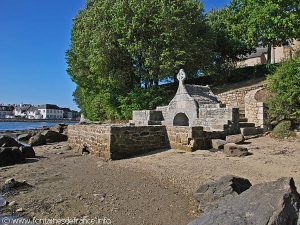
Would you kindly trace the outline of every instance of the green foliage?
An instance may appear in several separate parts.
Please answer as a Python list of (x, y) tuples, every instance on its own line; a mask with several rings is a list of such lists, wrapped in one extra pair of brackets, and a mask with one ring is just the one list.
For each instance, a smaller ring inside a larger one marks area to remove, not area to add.
[(279, 121), (283, 119), (295, 120), (300, 120), (300, 55), (295, 58), (285, 62), (278, 68), (274, 74), (268, 76), (267, 81), (268, 89), (272, 94), (268, 102), (269, 111), (269, 115), (272, 119), (276, 119)]
[(160, 106), (167, 105), (173, 96), (173, 91), (163, 87), (162, 87), (157, 88), (143, 89), (136, 88), (130, 92), (124, 97), (125, 96), (121, 96), (117, 99), (120, 101), (120, 110), (122, 114), (121, 117), (126, 119), (130, 119), (132, 115), (132, 111), (135, 110), (150, 109), (154, 109), (158, 106)]
[[(72, 31), (71, 46), (66, 55), (68, 66), (68, 72), (74, 82), (78, 85), (78, 90), (74, 93), (75, 99), (82, 111), (89, 119), (98, 120), (128, 117), (127, 108), (137, 109), (140, 103), (135, 103), (128, 98), (135, 98), (128, 93), (135, 93), (137, 89), (147, 89), (158, 86), (159, 80), (166, 78), (173, 78), (180, 68), (184, 68), (188, 74), (195, 74), (199, 68), (204, 68), (211, 60), (212, 53), (211, 48), (213, 41), (210, 37), (211, 33), (206, 21), (202, 4), (193, 0), (177, 0), (173, 1), (163, 0), (87, 0), (86, 7), (75, 18)], [(152, 98), (156, 99), (160, 97), (158, 92), (145, 90), (146, 93), (151, 92), (153, 96), (144, 99), (146, 107), (161, 102), (159, 99), (152, 102)], [(132, 101), (132, 105), (124, 106), (124, 102)]]
[(244, 40), (249, 47), (256, 47), (259, 43), (265, 46), (272, 44), (273, 45), (280, 45), (293, 38), (297, 38), (300, 33), (299, 27), (300, 19), (300, 5), (299, 1), (291, 0), (232, 0), (229, 9), (234, 14), (233, 22), (236, 35)]
[(284, 139), (286, 137), (294, 136), (294, 134), (291, 130), (291, 121), (283, 121), (279, 123), (273, 130), (271, 134), (272, 137), (280, 139)]

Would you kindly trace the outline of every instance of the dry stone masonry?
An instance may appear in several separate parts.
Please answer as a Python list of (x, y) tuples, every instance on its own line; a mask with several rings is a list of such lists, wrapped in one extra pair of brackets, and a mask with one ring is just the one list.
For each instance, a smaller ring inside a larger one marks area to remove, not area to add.
[(134, 111), (132, 120), (126, 125), (102, 125), (96, 124), (82, 125), (69, 125), (68, 129), (69, 143), (71, 147), (79, 149), (84, 149), (94, 155), (108, 159), (119, 159), (159, 149), (170, 148), (178, 149), (186, 151), (192, 151), (212, 148), (212, 139), (221, 139), (225, 140), (226, 136), (240, 133), (240, 126), (239, 109), (234, 107), (225, 107), (216, 95), (214, 95), (208, 86), (193, 85), (185, 84), (186, 75), (184, 71), (180, 70), (177, 76), (179, 83), (177, 93), (167, 106), (158, 107), (154, 110), (146, 110)]

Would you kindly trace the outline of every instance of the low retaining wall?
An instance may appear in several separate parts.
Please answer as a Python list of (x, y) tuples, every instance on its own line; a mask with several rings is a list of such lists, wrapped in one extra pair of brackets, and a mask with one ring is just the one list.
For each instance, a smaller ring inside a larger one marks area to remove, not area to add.
[(216, 138), (225, 138), (227, 132), (209, 132), (203, 131), (203, 127), (197, 127), (155, 126), (127, 126), (105, 125), (90, 124), (88, 125), (68, 125), (68, 142), (71, 147), (76, 150), (82, 150), (84, 146), (93, 155), (107, 159), (116, 160), (160, 149), (165, 149), (172, 148), (187, 151), (203, 150), (211, 148), (211, 139)]
[(241, 88), (226, 92), (221, 93), (217, 95), (220, 101), (228, 107), (230, 106), (231, 107), (243, 106), (245, 104), (245, 100), (244, 100), (247, 93), (253, 90), (264, 87), (266, 85), (260, 84), (259, 85), (255, 85), (247, 87)]
[(124, 126), (104, 125), (91, 124), (87, 125), (68, 125), (68, 142), (71, 147), (79, 150), (86, 146), (88, 151), (93, 155), (105, 158), (106, 159), (119, 159), (159, 149), (169, 148), (169, 145), (165, 126)]

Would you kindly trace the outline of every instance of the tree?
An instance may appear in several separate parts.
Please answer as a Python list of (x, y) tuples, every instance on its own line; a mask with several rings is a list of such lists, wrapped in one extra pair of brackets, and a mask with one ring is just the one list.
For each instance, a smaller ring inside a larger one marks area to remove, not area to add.
[(256, 45), (268, 46), (268, 60), (270, 63), (271, 55), (271, 46), (279, 46), (294, 38), (298, 38), (300, 34), (299, 23), (300, 25), (300, 2), (293, 0), (232, 0), (228, 9), (230, 10), (232, 15), (235, 15), (232, 18), (233, 29), (237, 37), (242, 38), (249, 48), (258, 46)]
[(212, 42), (210, 30), (207, 24), (202, 4), (194, 0), (87, 0), (85, 9), (79, 12), (73, 23), (71, 42), (71, 46), (66, 55), (68, 66), (68, 72), (72, 79), (78, 86), (75, 99), (82, 111), (88, 118), (97, 119), (107, 119), (122, 118), (122, 109), (120, 99), (130, 95), (129, 93), (137, 88), (149, 89), (158, 87), (160, 80), (174, 76), (180, 68), (184, 68), (189, 74), (195, 74), (200, 68), (204, 68), (210, 61), (212, 53), (211, 48)]
[(270, 119), (275, 119), (278, 121), (286, 119), (300, 122), (300, 54), (295, 58), (287, 61), (282, 64), (276, 71), (273, 75), (269, 75), (267, 81), (267, 86), (271, 94), (271, 96), (268, 102), (269, 111)]

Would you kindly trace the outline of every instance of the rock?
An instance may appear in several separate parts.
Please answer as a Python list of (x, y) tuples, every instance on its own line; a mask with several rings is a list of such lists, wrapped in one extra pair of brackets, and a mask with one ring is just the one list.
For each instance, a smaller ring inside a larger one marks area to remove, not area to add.
[(13, 178), (9, 178), (11, 179), (7, 179), (4, 184), (0, 189), (0, 193), (4, 193), (3, 194), (7, 193), (16, 194), (16, 190), (21, 190), (23, 191), (32, 188), (31, 184), (30, 186), (26, 181), (17, 181)]
[(246, 191), (234, 197), (225, 198), (219, 205), (217, 209), (206, 212), (199, 218), (188, 224), (189, 225), (255, 225), (297, 225), (298, 213), (300, 206), (300, 196), (296, 189), (293, 178), (280, 178), (279, 180), (272, 182), (264, 183), (255, 185)]
[(65, 124), (60, 124), (56, 125), (52, 127), (51, 126), (49, 130), (52, 131), (59, 133), (64, 133), (67, 127), (67, 125)]
[(33, 136), (29, 133), (24, 133), (26, 134), (22, 134), (17, 137), (17, 139), (20, 141), (24, 141), (22, 142), (26, 141), (25, 142), (29, 141), (29, 139)]
[(229, 143), (224, 145), (224, 154), (229, 157), (240, 157), (249, 155), (248, 149), (245, 147), (232, 143)]
[(12, 201), (11, 203), (10, 201), (8, 205), (11, 206), (9, 207), (16, 205), (17, 205), (16, 201)]
[(46, 143), (51, 143), (58, 142), (67, 141), (67, 139), (68, 139), (66, 135), (50, 130), (42, 132), (42, 134), (46, 139)]
[(7, 147), (5, 148), (1, 147), (0, 150), (0, 166), (7, 166), (19, 163), (23, 163), (25, 160), (25, 158), (22, 153), (19, 149), (18, 147)]
[(8, 136), (0, 136), (0, 147), (19, 147), (22, 145), (13, 138)]
[(215, 149), (223, 149), (225, 144), (227, 143), (227, 142), (221, 139), (213, 139), (211, 140), (212, 142), (212, 147)]
[(18, 213), (26, 211), (22, 208), (20, 208), (16, 209), (17, 214)]
[(6, 206), (7, 205), (7, 201), (0, 195), (0, 208)]
[(30, 146), (37, 146), (44, 145), (46, 144), (46, 140), (45, 136), (39, 133), (30, 138), (28, 143), (29, 143)]
[(226, 142), (228, 143), (243, 144), (245, 139), (244, 140), (244, 136), (242, 134), (238, 134), (236, 135), (232, 135), (226, 136)]
[(300, 132), (295, 132), (297, 140), (298, 139), (300, 139)]
[(226, 196), (230, 195), (231, 196), (235, 196), (240, 194), (248, 189), (252, 186), (249, 180), (244, 178), (243, 178), (230, 175), (222, 177), (219, 180), (205, 184), (199, 187), (199, 188), (194, 195), (195, 199), (199, 202), (199, 209), (203, 211), (207, 211), (207, 210), (218, 206), (219, 202)]
[(246, 127), (244, 128), (240, 128), (241, 132), (242, 135), (245, 136), (252, 136), (259, 135), (264, 133), (264, 129), (263, 128), (255, 127)]
[(34, 158), (36, 157), (34, 149), (30, 146), (22, 146), (21, 145), (20, 150), (25, 158)]

